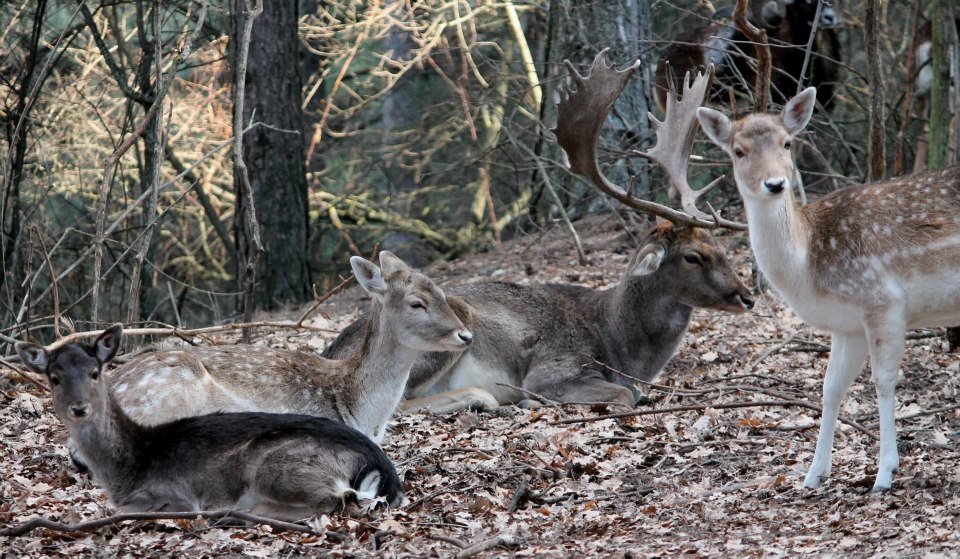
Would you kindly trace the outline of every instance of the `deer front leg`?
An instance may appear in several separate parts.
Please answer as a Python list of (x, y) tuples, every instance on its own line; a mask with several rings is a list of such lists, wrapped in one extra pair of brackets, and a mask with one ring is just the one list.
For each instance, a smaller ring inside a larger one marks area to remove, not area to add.
[(873, 493), (891, 489), (892, 480), (899, 467), (899, 462), (895, 418), (895, 390), (897, 383), (905, 345), (906, 324), (902, 308), (888, 309), (877, 321), (875, 325), (868, 324), (867, 331), (871, 361), (872, 374), (877, 394), (880, 429), (880, 443), (877, 478), (873, 487)]
[(835, 430), (841, 404), (845, 395), (853, 381), (861, 371), (868, 352), (866, 338), (863, 334), (848, 334), (834, 333), (831, 342), (831, 351), (824, 380), (821, 422), (813, 461), (804, 482), (804, 486), (811, 489), (819, 487), (823, 480), (830, 475), (832, 464), (832, 454)]

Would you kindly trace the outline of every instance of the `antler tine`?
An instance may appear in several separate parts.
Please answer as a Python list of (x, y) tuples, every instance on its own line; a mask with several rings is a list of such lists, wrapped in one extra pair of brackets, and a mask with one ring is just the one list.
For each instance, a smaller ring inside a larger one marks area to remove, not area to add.
[[(693, 210), (685, 213), (654, 202), (635, 198), (624, 189), (608, 180), (599, 169), (596, 153), (600, 130), (615, 101), (640, 65), (640, 60), (621, 70), (609, 63), (606, 48), (597, 54), (587, 75), (581, 75), (569, 61), (564, 61), (576, 86), (575, 91), (569, 87), (561, 89), (561, 99), (557, 106), (557, 125), (553, 130), (559, 144), (566, 153), (571, 171), (587, 179), (602, 192), (632, 209), (660, 217), (676, 223), (709, 228), (722, 227), (745, 229), (744, 225), (724, 220), (717, 220), (696, 209), (694, 200), (707, 189), (694, 193), (687, 184), (686, 191), (692, 193), (683, 195), (684, 207), (690, 206)], [(666, 168), (664, 162), (673, 159), (664, 154), (672, 148), (660, 147), (668, 142), (661, 141), (661, 131), (670, 127), (671, 108), (676, 102), (668, 99), (668, 116), (666, 125), (654, 119), (657, 124), (657, 146), (643, 155), (658, 162)], [(689, 156), (696, 127), (686, 132), (690, 137), (690, 145), (682, 152)], [(696, 89), (691, 95), (685, 87), (684, 99), (697, 97)], [(706, 91), (705, 86), (699, 97), (701, 105)], [(690, 112), (695, 124), (695, 107)], [(668, 170), (672, 182), (676, 173)], [(700, 88), (699, 82), (695, 81), (691, 87)], [(682, 168), (685, 184), (685, 164)], [(690, 106), (680, 102), (681, 107)]]
[(689, 160), (697, 131), (698, 123), (695, 112), (705, 101), (714, 72), (714, 65), (709, 65), (705, 74), (698, 73), (691, 83), (690, 71), (686, 73), (683, 80), (683, 97), (679, 99), (676, 92), (672, 90), (667, 93), (666, 113), (663, 122), (656, 121), (657, 144), (643, 155), (659, 163), (666, 173), (671, 185), (681, 194), (681, 206), (685, 212), (699, 219), (712, 219), (720, 225), (730, 227), (734, 222), (720, 221), (700, 210), (696, 205), (697, 199), (718, 183), (719, 179), (699, 190), (692, 189), (687, 180)]

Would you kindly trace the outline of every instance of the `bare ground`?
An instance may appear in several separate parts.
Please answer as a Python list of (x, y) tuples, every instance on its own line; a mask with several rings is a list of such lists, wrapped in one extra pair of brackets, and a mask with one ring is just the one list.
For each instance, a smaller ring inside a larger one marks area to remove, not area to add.
[[(570, 424), (553, 422), (619, 411), (601, 406), (547, 406), (535, 411), (506, 407), (494, 413), (467, 412), (451, 416), (411, 415), (397, 417), (385, 446), (407, 486), (407, 503), (401, 510), (379, 511), (367, 518), (319, 517), (308, 522), (318, 535), (273, 530), (268, 527), (222, 527), (209, 520), (127, 522), (89, 532), (68, 534), (40, 529), (20, 537), (0, 539), (3, 557), (90, 556), (159, 557), (441, 556), (642, 557), (687, 555), (708, 557), (805, 555), (854, 557), (959, 556), (960, 547), (960, 410), (933, 411), (960, 403), (960, 361), (938, 337), (922, 333), (909, 341), (898, 398), (901, 469), (891, 493), (871, 495), (877, 441), (844, 423), (838, 431), (832, 478), (816, 491), (802, 490), (801, 478), (812, 457), (819, 413), (797, 405), (706, 409)], [(770, 291), (751, 314), (739, 316), (697, 311), (682, 347), (650, 393), (653, 408), (795, 400), (817, 406), (829, 340), (800, 322)], [(101, 490), (67, 463), (64, 431), (44, 394), (32, 385), (4, 380), (0, 382), (0, 528), (38, 515), (70, 523), (115, 514)], [(560, 227), (524, 236), (493, 251), (428, 270), (441, 284), (494, 278), (522, 282), (566, 281), (601, 286), (617, 281), (633, 248), (617, 220), (608, 215), (578, 223), (591, 264), (578, 266), (569, 239)], [(875, 393), (865, 372), (851, 390), (842, 413), (876, 434)], [(334, 332), (349, 322), (363, 303), (356, 288), (327, 302), (311, 324)], [(262, 331), (259, 343), (318, 351), (334, 336), (330, 331)], [(726, 236), (744, 277), (750, 273), (750, 254), (742, 237)], [(297, 316), (302, 309), (292, 309), (284, 318)]]

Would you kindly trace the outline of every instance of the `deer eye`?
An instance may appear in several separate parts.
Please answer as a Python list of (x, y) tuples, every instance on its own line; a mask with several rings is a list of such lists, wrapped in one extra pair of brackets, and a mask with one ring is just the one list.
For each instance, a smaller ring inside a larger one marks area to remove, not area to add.
[(743, 158), (745, 155), (744, 151), (742, 149), (736, 148), (734, 151), (735, 156), (739, 159), (739, 158)]
[(790, 141), (789, 140), (784, 143), (784, 149), (786, 150), (790, 150), (792, 145)]
[(51, 384), (54, 386), (56, 386), (60, 384), (60, 380), (59, 377), (51, 376), (50, 379)]
[(409, 304), (410, 308), (415, 309), (421, 309), (425, 310), (426, 306), (423, 301), (418, 300), (414, 300), (416, 301), (411, 301)]
[(699, 265), (702, 265), (702, 260), (700, 256), (696, 254), (688, 254), (684, 256), (684, 259), (687, 263)]

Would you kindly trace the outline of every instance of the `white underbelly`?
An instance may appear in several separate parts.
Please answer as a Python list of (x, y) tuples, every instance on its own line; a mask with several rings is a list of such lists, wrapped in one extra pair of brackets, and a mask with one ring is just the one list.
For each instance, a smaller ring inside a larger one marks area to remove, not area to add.
[(518, 381), (512, 378), (510, 372), (498, 367), (492, 367), (480, 361), (468, 352), (462, 356), (441, 381), (436, 383), (429, 393), (433, 394), (470, 387), (480, 388), (491, 394), (501, 403), (518, 401), (526, 397), (522, 392), (502, 385), (518, 385)]

